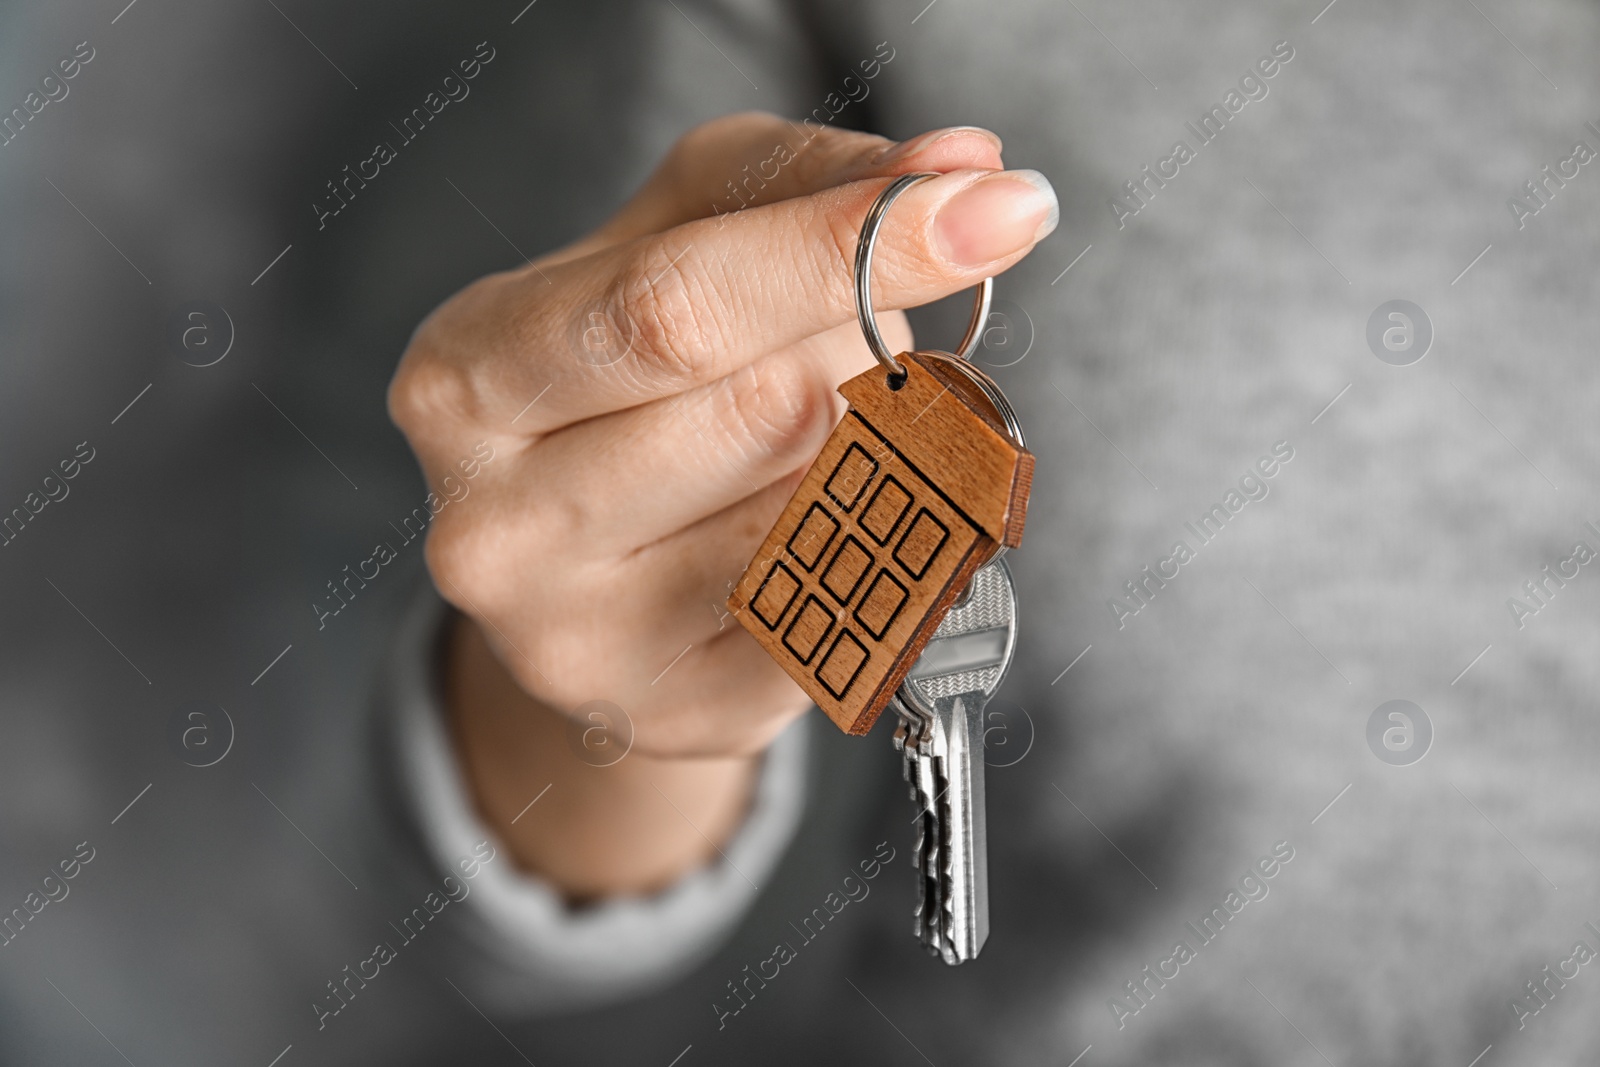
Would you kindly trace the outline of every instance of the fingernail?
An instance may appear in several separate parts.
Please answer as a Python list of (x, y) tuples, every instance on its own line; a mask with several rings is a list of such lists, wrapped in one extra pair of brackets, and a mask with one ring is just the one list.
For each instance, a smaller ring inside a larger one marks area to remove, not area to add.
[(985, 177), (959, 192), (940, 208), (935, 224), (936, 239), (942, 253), (951, 262), (966, 266), (977, 266), (1006, 257), (1038, 241), (1054, 230), (1059, 220), (1059, 206), (1053, 187), (1043, 175), (1033, 170), (1016, 170)]
[(875, 165), (887, 164), (905, 159), (933, 144), (950, 137), (962, 135), (977, 135), (989, 141), (998, 152), (1004, 147), (999, 137), (992, 132), (979, 127), (969, 126), (958, 126), (935, 130), (889, 146), (872, 159)]

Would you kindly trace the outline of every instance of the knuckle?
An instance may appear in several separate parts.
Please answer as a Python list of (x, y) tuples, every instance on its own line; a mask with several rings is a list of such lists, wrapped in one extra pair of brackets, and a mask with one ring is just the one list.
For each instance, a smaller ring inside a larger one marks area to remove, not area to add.
[(447, 505), (434, 516), (424, 547), (425, 562), (439, 594), (466, 613), (475, 616), (496, 614), (519, 596), (523, 587), (516, 579), (516, 559), (534, 555), (525, 546), (523, 527), (495, 517), (497, 511), (456, 505)]
[(831, 272), (853, 261), (860, 238), (861, 225), (853, 213), (821, 212), (821, 231), (826, 240), (824, 246), (828, 257), (827, 262)]
[(419, 338), (401, 361), (387, 389), (386, 404), (391, 421), (410, 438), (414, 439), (442, 420), (456, 418), (469, 401), (471, 388), (458, 369), (433, 356), (426, 341)]
[[(804, 264), (816, 286), (817, 299), (829, 301), (829, 311), (840, 320), (854, 318), (853, 289), (853, 267), (863, 222), (876, 191), (852, 189), (845, 195), (816, 198), (801, 223), (806, 236)], [(944, 287), (957, 277), (933, 243), (933, 216), (909, 194), (895, 209), (906, 213), (892, 230), (881, 237), (873, 266), (874, 298), (881, 308), (884, 296), (899, 290)]]
[(486, 537), (482, 525), (460, 521), (447, 510), (434, 518), (424, 545), (425, 560), (439, 593), (464, 611), (471, 612), (483, 591), (481, 576), (494, 568), (488, 564)]
[(698, 267), (692, 246), (673, 255), (665, 245), (653, 240), (647, 241), (615, 285), (609, 299), (615, 315), (633, 328), (635, 339), (634, 354), (646, 368), (669, 381), (695, 381), (718, 330), (712, 310), (711, 284)]
[(775, 356), (743, 369), (732, 377), (725, 418), (733, 435), (749, 453), (785, 456), (807, 450), (830, 422), (833, 406), (831, 394), (824, 383), (807, 374), (798, 361)]
[(414, 331), (387, 390), (386, 401), (391, 420), (412, 439), (440, 426), (481, 418), (490, 404), (496, 382), (484, 375), (484, 368), (495, 361), (484, 356), (511, 343), (504, 325), (514, 296), (515, 284), (510, 275), (502, 274), (480, 277), (430, 312)]
[[(459, 503), (444, 503), (433, 517), (423, 549), (428, 569), (440, 594), (470, 615), (491, 614), (523, 607), (532, 599), (563, 599), (567, 579), (583, 572), (588, 558), (580, 547), (594, 543), (597, 524), (585, 509), (586, 494), (568, 494), (546, 489), (532, 505), (503, 497), (478, 501), (476, 495)], [(415, 518), (424, 518), (429, 509), (420, 504)]]
[(857, 248), (864, 209), (857, 211), (853, 202), (846, 210), (837, 210), (831, 205), (817, 205), (804, 226), (814, 237), (805, 243), (812, 255), (802, 258), (812, 276), (810, 290), (835, 306), (830, 309), (838, 317), (843, 318), (847, 312), (853, 316), (853, 263)]

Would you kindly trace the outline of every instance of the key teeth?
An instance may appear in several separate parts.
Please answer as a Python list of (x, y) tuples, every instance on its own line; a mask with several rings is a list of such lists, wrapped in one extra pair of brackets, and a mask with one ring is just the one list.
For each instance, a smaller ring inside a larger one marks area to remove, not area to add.
[[(956, 920), (953, 900), (947, 893), (943, 901), (942, 919), (940, 933), (940, 951), (945, 963), (950, 966), (963, 962), (958, 955), (952, 934)], [(947, 886), (954, 880), (954, 869), (955, 859), (952, 850), (945, 849), (941, 872)]]
[[(948, 926), (946, 918), (949, 901), (947, 869), (949, 846), (945, 831), (948, 825), (945, 803), (947, 785), (942, 762), (929, 751), (924, 757), (927, 762), (931, 792), (926, 820), (931, 828), (932, 841), (927, 853), (930, 860), (928, 879), (931, 890), (930, 908), (924, 924), (924, 944), (937, 954), (941, 954)], [(931, 732), (925, 732), (924, 736), (928, 749), (932, 748)]]
[(915, 936), (926, 951), (953, 967), (970, 959), (958, 939), (957, 902), (950, 893), (957, 881), (957, 866), (960, 861), (947, 836), (957, 817), (947, 760), (952, 754), (935, 754), (951, 724), (938, 727), (934, 716), (897, 701), (895, 707), (901, 717), (894, 734), (894, 744), (902, 756), (902, 776), (918, 811), (916, 841), (912, 856), (917, 873), (918, 899), (912, 913)]
[(937, 914), (937, 894), (931, 889), (937, 879), (938, 858), (934, 853), (937, 842), (937, 822), (932, 816), (934, 800), (924, 790), (924, 753), (920, 750), (919, 732), (909, 720), (903, 718), (896, 732), (896, 746), (902, 750), (902, 772), (909, 785), (908, 791), (919, 814), (916, 819), (916, 839), (912, 854), (913, 865), (917, 872), (917, 902), (912, 911), (912, 932), (919, 942), (929, 946)]

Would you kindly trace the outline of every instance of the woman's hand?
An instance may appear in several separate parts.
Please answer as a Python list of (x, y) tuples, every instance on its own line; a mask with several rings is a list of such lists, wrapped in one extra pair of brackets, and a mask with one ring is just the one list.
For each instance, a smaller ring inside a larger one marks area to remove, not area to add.
[[(495, 450), (475, 479), (471, 498), (438, 513), (427, 542), (427, 560), (439, 592), (464, 614), (450, 645), (447, 691), (457, 738), (482, 812), (520, 861), (577, 898), (661, 886), (701, 861), (740, 821), (758, 753), (810, 702), (722, 607), (726, 596), (844, 409), (835, 386), (872, 363), (855, 321), (850, 268), (862, 217), (888, 177), (919, 170), (943, 173), (903, 195), (881, 240), (874, 292), (886, 308), (924, 304), (1009, 268), (1056, 224), (1055, 194), (1035, 172), (1002, 172), (998, 139), (978, 129), (941, 130), (899, 145), (866, 134), (795, 125), (770, 115), (742, 114), (713, 121), (687, 134), (635, 198), (591, 236), (518, 269), (477, 280), (442, 305), (418, 329), (390, 387), (389, 406), (435, 488), (483, 440)], [(586, 765), (562, 736), (575, 709), (596, 698), (621, 706), (633, 724), (630, 756), (603, 771)], [(903, 315), (882, 318), (891, 347), (911, 347)], [(548, 782), (549, 796), (517, 818)]]

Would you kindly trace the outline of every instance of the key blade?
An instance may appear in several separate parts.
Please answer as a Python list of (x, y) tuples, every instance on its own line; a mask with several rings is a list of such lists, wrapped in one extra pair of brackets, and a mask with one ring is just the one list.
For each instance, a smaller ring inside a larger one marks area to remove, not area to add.
[(943, 750), (941, 757), (947, 779), (941, 814), (945, 838), (942, 856), (946, 891), (944, 895), (943, 947), (946, 963), (957, 964), (977, 957), (989, 934), (987, 841), (982, 722), (985, 694), (959, 694), (938, 700), (935, 730), (935, 748)]

